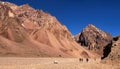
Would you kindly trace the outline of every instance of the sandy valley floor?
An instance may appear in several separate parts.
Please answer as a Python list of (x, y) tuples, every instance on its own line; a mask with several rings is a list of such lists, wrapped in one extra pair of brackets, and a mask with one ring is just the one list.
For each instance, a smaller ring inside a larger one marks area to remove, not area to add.
[[(87, 61), (86, 63), (85, 58), (83, 62), (80, 62), (78, 58), (23, 58), (7, 57), (1, 57), (0, 60), (0, 69), (120, 69), (120, 66), (114, 66), (100, 63), (100, 60), (97, 59), (96, 61), (91, 59), (90, 58), (88, 63)], [(58, 64), (53, 63), (56, 61)]]

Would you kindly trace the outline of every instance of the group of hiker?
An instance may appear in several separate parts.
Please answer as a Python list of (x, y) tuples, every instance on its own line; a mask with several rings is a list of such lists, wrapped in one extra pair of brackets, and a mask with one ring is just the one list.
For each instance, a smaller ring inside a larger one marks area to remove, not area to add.
[[(83, 62), (83, 58), (79, 58), (79, 61), (82, 62)], [(87, 63), (89, 60), (88, 58), (85, 59)]]

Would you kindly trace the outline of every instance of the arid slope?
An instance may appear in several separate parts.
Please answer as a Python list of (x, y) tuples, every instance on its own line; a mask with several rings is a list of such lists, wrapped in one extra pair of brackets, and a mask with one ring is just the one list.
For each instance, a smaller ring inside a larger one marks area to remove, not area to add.
[(37, 57), (84, 57), (91, 58), (98, 57), (98, 55), (96, 55), (85, 49), (78, 44), (74, 41), (71, 34), (67, 28), (63, 25), (53, 16), (52, 16), (48, 13), (44, 12), (40, 10), (36, 10), (31, 7), (28, 5), (27, 4), (19, 6), (16, 5), (8, 2), (0, 2), (0, 23), (0, 56), (13, 56), (34, 57), (32, 56)]

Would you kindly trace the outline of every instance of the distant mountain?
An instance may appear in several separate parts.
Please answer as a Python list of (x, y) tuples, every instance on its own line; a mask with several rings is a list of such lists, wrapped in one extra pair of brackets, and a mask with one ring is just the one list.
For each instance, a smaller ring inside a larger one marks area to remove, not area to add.
[(63, 25), (53, 16), (52, 16), (48, 13), (44, 12), (41, 10), (36, 10), (31, 7), (28, 5), (27, 4), (19, 6), (16, 5), (8, 2), (0, 2), (0, 56), (12, 56), (29, 57), (76, 57), (89, 58), (93, 58), (98, 57), (98, 55), (94, 53), (94, 54), (89, 51), (81, 46), (77, 43), (76, 43), (72, 37), (72, 36), (68, 29)]
[(87, 49), (96, 53), (102, 56), (103, 55), (103, 51), (104, 47), (108, 45), (110, 42), (111, 44), (112, 38), (112, 36), (110, 34), (103, 31), (95, 27), (94, 25), (90, 24), (84, 28), (80, 33), (75, 36), (75, 40), (82, 46), (87, 48)]

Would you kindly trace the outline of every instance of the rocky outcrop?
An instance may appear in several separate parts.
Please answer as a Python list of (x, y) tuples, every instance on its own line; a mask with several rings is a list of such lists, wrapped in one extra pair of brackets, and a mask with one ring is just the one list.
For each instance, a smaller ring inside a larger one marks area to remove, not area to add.
[[(111, 45), (109, 45), (109, 49), (107, 46), (104, 50), (104, 56), (102, 62), (104, 63), (113, 64), (111, 65), (116, 65), (120, 66), (120, 36), (116, 36), (118, 37), (114, 37)], [(111, 50), (108, 52), (106, 51)]]
[(21, 41), (25, 38), (21, 33), (24, 31), (23, 28), (22, 28), (20, 23), (22, 22), (15, 16), (15, 15), (12, 9), (9, 7), (1, 3), (0, 6), (0, 35), (5, 37), (5, 38), (9, 39), (13, 41)]
[(90, 52), (82, 47), (74, 41), (71, 34), (67, 28), (63, 25), (53, 16), (48, 13), (44, 12), (40, 10), (36, 10), (26, 4), (26, 5), (17, 6), (14, 4), (7, 2), (0, 2), (0, 39), (0, 56), (24, 56), (29, 57), (27, 56), (34, 57), (32, 56), (37, 57), (82, 57), (93, 58), (97, 56), (97, 55), (98, 54), (94, 55)]
[[(95, 27), (95, 26), (91, 24), (90, 23), (87, 27), (82, 30), (83, 31), (76, 36), (78, 37), (74, 37), (77, 38), (75, 40), (81, 45), (87, 48), (87, 49), (95, 52), (102, 56), (104, 47), (108, 45), (110, 42), (111, 44), (112, 36), (111, 35), (105, 32), (104, 32), (101, 30)], [(77, 36), (79, 35), (79, 37)]]

